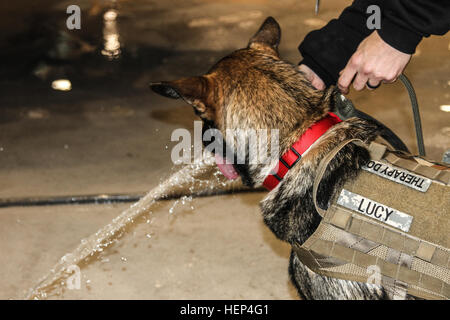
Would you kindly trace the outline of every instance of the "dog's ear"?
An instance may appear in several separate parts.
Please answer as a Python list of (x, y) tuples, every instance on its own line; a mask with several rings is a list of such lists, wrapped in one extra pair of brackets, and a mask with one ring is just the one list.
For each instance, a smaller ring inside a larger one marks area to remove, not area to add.
[(178, 80), (172, 81), (165, 81), (157, 83), (150, 83), (150, 88), (155, 92), (163, 96), (168, 97), (174, 99), (182, 99), (188, 103), (192, 105), (200, 112), (204, 112), (206, 108), (205, 104), (208, 96), (208, 83), (207, 79), (203, 76), (195, 76), (197, 77), (186, 78)]
[(278, 46), (280, 42), (281, 36), (281, 30), (279, 25), (277, 21), (272, 17), (268, 17), (263, 23), (257, 32), (250, 40), (248, 46), (249, 48), (260, 49), (264, 50), (268, 47), (274, 50), (278, 55)]

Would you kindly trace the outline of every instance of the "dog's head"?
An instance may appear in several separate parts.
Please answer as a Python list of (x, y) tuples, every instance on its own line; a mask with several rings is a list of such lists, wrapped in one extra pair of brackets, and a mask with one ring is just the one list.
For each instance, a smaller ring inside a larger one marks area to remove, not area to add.
[(272, 129), (277, 129), (279, 137), (279, 152), (271, 155), (272, 163), (259, 164), (249, 163), (247, 147), (236, 151), (244, 163), (235, 163), (233, 166), (246, 184), (252, 186), (261, 184), (279, 157), (295, 140), (307, 128), (326, 114), (331, 91), (326, 92), (315, 90), (296, 66), (280, 59), (278, 51), (281, 35), (280, 26), (272, 17), (268, 17), (250, 40), (247, 47), (234, 52), (219, 61), (204, 75), (172, 81), (165, 81), (151, 84), (152, 90), (166, 97), (183, 100), (194, 107), (194, 112), (204, 121), (204, 130), (214, 128), (222, 131), (224, 145), (237, 144), (231, 143), (229, 131), (241, 129), (250, 149), (254, 147), (244, 134), (250, 131), (266, 130), (270, 142)]

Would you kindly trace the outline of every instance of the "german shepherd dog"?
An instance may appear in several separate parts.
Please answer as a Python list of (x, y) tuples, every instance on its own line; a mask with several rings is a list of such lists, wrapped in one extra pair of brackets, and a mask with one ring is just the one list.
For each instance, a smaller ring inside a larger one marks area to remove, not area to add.
[[(236, 51), (217, 62), (207, 74), (173, 81), (154, 83), (150, 85), (153, 91), (170, 98), (181, 99), (192, 105), (196, 114), (202, 119), (204, 129), (213, 128), (220, 130), (223, 136), (223, 144), (227, 144), (226, 129), (241, 128), (246, 129), (275, 128), (279, 130), (279, 154), (274, 158), (278, 159), (313, 124), (327, 115), (334, 108), (334, 98), (339, 92), (334, 86), (323, 91), (316, 90), (296, 66), (280, 59), (278, 50), (281, 34), (280, 26), (272, 17), (268, 17), (255, 35), (251, 38), (247, 47)], [(357, 118), (351, 118), (333, 126), (318, 140), (312, 146), (296, 165), (290, 169), (282, 181), (261, 201), (260, 205), (265, 223), (278, 238), (291, 244), (304, 242), (315, 231), (321, 220), (314, 206), (312, 195), (313, 183), (318, 166), (323, 157), (344, 140), (356, 138), (368, 143), (377, 137), (379, 130), (376, 124)], [(364, 283), (337, 279), (318, 275), (303, 265), (294, 252), (290, 254), (289, 275), (301, 298), (306, 299), (388, 299), (386, 292), (382, 287)], [(345, 181), (355, 178), (360, 167), (369, 160), (369, 153), (365, 148), (349, 143), (333, 159), (328, 166), (317, 194), (318, 205), (323, 208), (327, 207), (332, 196)], [(253, 187), (261, 186), (265, 178), (275, 166), (275, 162), (258, 164), (245, 163), (241, 164), (234, 164), (233, 168), (240, 176), (244, 184)]]

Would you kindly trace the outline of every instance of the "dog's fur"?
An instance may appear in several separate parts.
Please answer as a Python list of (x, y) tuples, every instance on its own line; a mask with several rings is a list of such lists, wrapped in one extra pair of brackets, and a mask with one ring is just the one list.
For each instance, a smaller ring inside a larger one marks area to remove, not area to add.
[[(194, 107), (194, 111), (204, 122), (204, 128), (217, 128), (223, 133), (225, 145), (227, 141), (225, 129), (274, 129), (279, 129), (280, 144), (279, 157), (314, 123), (325, 116), (333, 108), (334, 96), (339, 92), (333, 87), (321, 92), (313, 88), (304, 75), (293, 65), (280, 59), (278, 49), (281, 33), (279, 24), (269, 16), (256, 34), (251, 38), (247, 48), (235, 51), (215, 64), (209, 72), (202, 76), (152, 84), (152, 88), (155, 92), (171, 98), (182, 98)], [(315, 209), (312, 198), (312, 186), (318, 165), (323, 157), (342, 141), (351, 138), (358, 138), (366, 142), (372, 141), (379, 133), (376, 125), (357, 118), (351, 118), (332, 127), (315, 143), (311, 149), (286, 175), (276, 188), (270, 192), (260, 204), (265, 223), (279, 239), (291, 243), (303, 243), (316, 229), (321, 219)], [(317, 275), (302, 264), (295, 254), (291, 253), (289, 269), (290, 278), (303, 299), (383, 299), (388, 297), (381, 287), (362, 283), (335, 279)], [(327, 207), (331, 198), (336, 191), (346, 180), (354, 178), (360, 168), (369, 158), (367, 150), (351, 144), (344, 147), (330, 163), (318, 191), (318, 203), (323, 208)], [(252, 187), (260, 186), (276, 162), (256, 165), (247, 163), (234, 165), (244, 183)]]

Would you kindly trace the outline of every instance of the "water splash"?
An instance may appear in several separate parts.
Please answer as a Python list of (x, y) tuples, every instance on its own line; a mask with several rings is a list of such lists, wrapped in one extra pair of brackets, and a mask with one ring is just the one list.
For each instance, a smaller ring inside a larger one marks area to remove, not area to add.
[(109, 224), (100, 229), (95, 233), (88, 237), (81, 240), (80, 245), (72, 252), (63, 256), (55, 266), (51, 269), (49, 273), (42, 278), (34, 288), (30, 289), (25, 298), (28, 299), (45, 299), (52, 295), (60, 296), (64, 291), (65, 280), (73, 274), (69, 271), (73, 265), (79, 265), (100, 254), (108, 247), (112, 244), (118, 242), (124, 233), (126, 227), (140, 220), (150, 223), (151, 219), (147, 218), (143, 219), (136, 219), (146, 213), (151, 213), (150, 208), (159, 200), (180, 198), (170, 210), (173, 210), (178, 203), (184, 204), (191, 201), (193, 196), (199, 196), (222, 193), (246, 189), (239, 180), (229, 181), (224, 178), (218, 170), (215, 164), (198, 163), (198, 164), (187, 165), (176, 172), (149, 192), (137, 202), (124, 211)]

